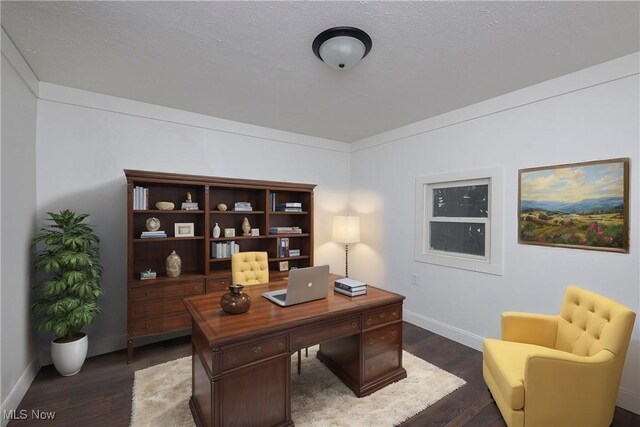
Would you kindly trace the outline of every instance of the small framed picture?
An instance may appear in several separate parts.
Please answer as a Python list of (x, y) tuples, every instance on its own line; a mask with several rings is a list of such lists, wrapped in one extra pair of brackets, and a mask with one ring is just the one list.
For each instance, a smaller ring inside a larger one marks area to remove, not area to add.
[(279, 264), (279, 271), (287, 271), (289, 270), (289, 266), (288, 261), (280, 261)]
[(251, 236), (259, 236), (259, 229), (257, 228), (252, 228), (251, 231)]
[(174, 236), (177, 237), (194, 237), (194, 223), (175, 223), (174, 226)]
[(235, 237), (235, 229), (233, 228), (225, 228), (224, 231), (224, 236), (227, 237)]

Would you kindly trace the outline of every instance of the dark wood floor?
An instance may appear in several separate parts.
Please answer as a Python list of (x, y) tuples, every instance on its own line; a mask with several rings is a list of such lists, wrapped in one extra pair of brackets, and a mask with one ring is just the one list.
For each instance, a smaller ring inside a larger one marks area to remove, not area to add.
[[(188, 355), (191, 349), (189, 337), (183, 337), (135, 349), (133, 362), (127, 366), (125, 350), (87, 359), (80, 373), (71, 377), (60, 377), (52, 366), (42, 367), (20, 405), (19, 410), (55, 411), (56, 415), (54, 421), (44, 421), (31, 419), (10, 421), (9, 426), (45, 425), (50, 426), (128, 426), (130, 422), (132, 391), (134, 371)], [(404, 323), (404, 348), (409, 352), (439, 367), (464, 379), (467, 384), (402, 424), (406, 427), (425, 426), (505, 426), (498, 410), (491, 398), (482, 379), (482, 353), (410, 324)], [(612, 427), (630, 427), (640, 425), (640, 416), (617, 407)]]

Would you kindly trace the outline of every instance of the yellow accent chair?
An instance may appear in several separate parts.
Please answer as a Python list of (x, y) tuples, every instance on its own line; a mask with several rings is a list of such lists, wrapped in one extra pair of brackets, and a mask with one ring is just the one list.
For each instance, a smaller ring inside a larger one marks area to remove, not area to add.
[(503, 313), (501, 321), (502, 339), (485, 339), (483, 350), (483, 377), (507, 425), (513, 427), (609, 426), (612, 422), (622, 370), (636, 314), (624, 305), (598, 294), (573, 286), (568, 286), (559, 315), (549, 315), (507, 312)]
[(268, 256), (267, 252), (239, 252), (232, 255), (231, 259), (232, 281), (233, 284), (241, 284), (245, 286), (259, 284), (268, 283), (269, 279)]

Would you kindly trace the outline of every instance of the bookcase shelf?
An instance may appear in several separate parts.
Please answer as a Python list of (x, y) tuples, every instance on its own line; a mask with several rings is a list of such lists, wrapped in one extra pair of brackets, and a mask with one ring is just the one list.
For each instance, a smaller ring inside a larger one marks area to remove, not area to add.
[[(181, 302), (183, 298), (226, 289), (231, 282), (231, 258), (213, 258), (216, 244), (234, 242), (241, 251), (267, 251), (271, 279), (275, 281), (286, 277), (287, 271), (279, 272), (279, 261), (289, 261), (289, 267), (301, 268), (313, 265), (313, 209), (315, 185), (284, 182), (252, 180), (132, 170), (124, 170), (127, 181), (127, 270), (128, 304), (127, 314), (128, 360), (132, 358), (134, 340), (141, 337), (166, 334), (173, 331), (184, 330), (186, 310)], [(158, 201), (174, 202), (175, 210), (146, 209), (134, 210), (134, 187), (145, 187), (146, 206), (154, 207)], [(159, 230), (163, 230), (170, 236), (158, 238), (140, 238), (141, 233), (146, 231), (146, 221), (153, 216), (161, 222)], [(181, 257), (182, 273), (177, 277), (167, 277), (166, 272), (166, 258), (173, 250)], [(278, 257), (278, 238), (290, 238), (290, 248), (300, 250), (300, 256)], [(194, 237), (174, 237), (174, 226), (180, 223), (193, 223)], [(268, 234), (270, 227), (299, 227), (304, 233)], [(246, 216), (252, 229), (259, 229), (259, 236), (242, 236), (242, 222)], [(233, 228), (237, 236), (213, 238), (212, 233), (216, 223), (224, 236), (224, 229)], [(188, 192), (191, 196), (191, 200), (198, 204), (198, 210), (180, 210), (181, 203), (185, 201)], [(232, 211), (236, 202), (249, 203), (254, 211)], [(301, 212), (273, 211), (279, 205), (301, 207)], [(156, 272), (157, 278), (141, 280), (140, 273), (149, 269)], [(220, 204), (226, 204), (230, 209), (222, 212), (216, 208)]]

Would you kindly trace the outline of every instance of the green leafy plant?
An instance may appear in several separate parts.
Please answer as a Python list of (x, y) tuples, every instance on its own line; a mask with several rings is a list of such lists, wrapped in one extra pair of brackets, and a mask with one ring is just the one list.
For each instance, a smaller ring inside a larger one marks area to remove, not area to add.
[(38, 281), (36, 288), (37, 298), (31, 309), (36, 315), (36, 330), (48, 333), (60, 338), (56, 342), (70, 342), (81, 337), (80, 332), (83, 327), (92, 323), (100, 311), (97, 301), (102, 294), (100, 285), (103, 269), (99, 262), (99, 238), (93, 231), (92, 226), (84, 222), (88, 214), (76, 214), (68, 210), (64, 210), (57, 213), (48, 212), (48, 220), (53, 222), (42, 229), (33, 240), (34, 246), (43, 242), (44, 248), (36, 254), (35, 269), (44, 272), (46, 277)]

